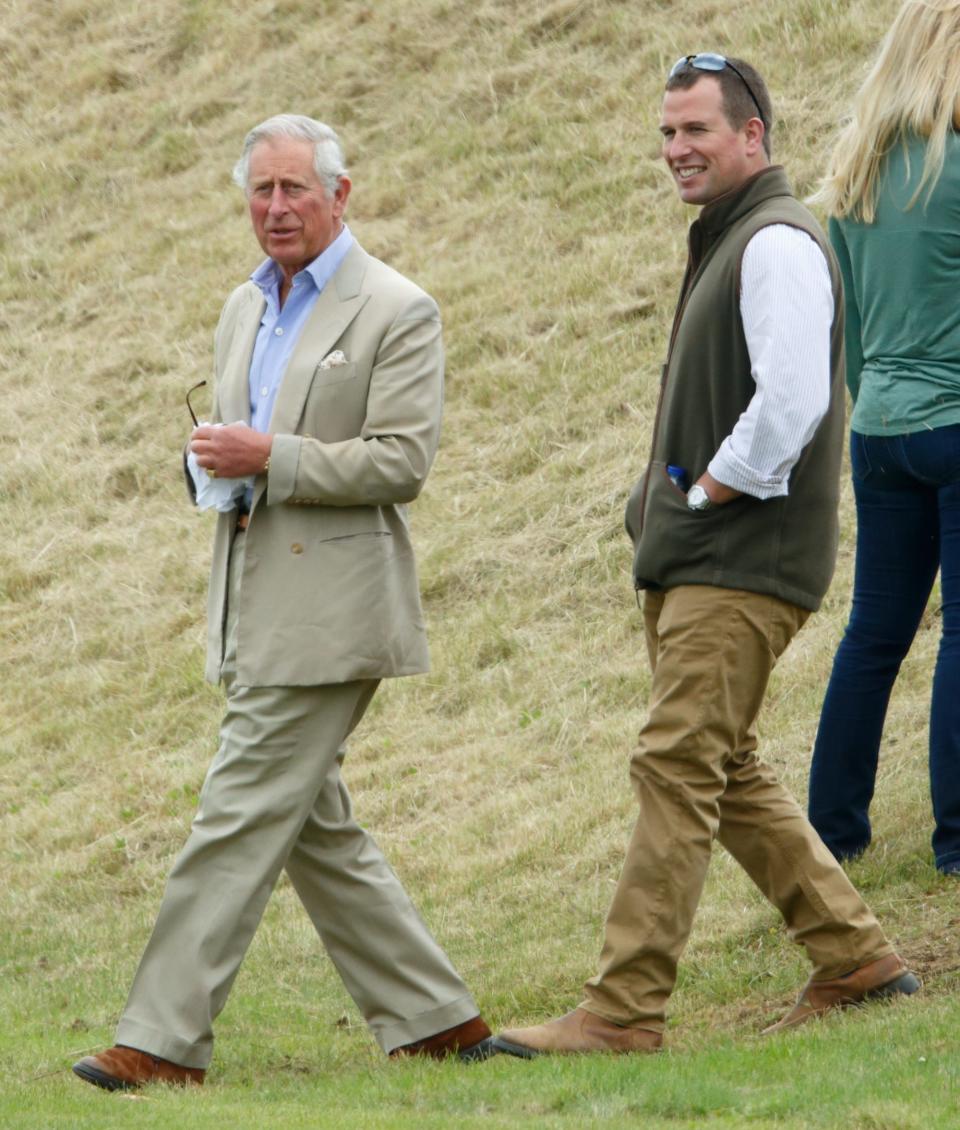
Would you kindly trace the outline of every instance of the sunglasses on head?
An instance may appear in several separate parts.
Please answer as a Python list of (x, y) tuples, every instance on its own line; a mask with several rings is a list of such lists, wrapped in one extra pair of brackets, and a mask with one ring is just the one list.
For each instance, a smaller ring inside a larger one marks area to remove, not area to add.
[(696, 69), (708, 72), (718, 72), (729, 67), (740, 79), (754, 103), (761, 121), (766, 125), (766, 119), (760, 104), (749, 83), (740, 70), (721, 54), (707, 52), (681, 57), (673, 66), (668, 75), (668, 79), (672, 77), (687, 64)]

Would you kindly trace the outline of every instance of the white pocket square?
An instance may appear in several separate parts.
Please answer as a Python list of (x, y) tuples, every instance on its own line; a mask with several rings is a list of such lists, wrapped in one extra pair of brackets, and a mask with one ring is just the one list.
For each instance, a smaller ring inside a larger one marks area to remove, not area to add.
[(324, 370), (328, 370), (335, 367), (346, 365), (348, 362), (347, 358), (341, 350), (335, 350), (328, 354), (319, 364), (319, 369)]

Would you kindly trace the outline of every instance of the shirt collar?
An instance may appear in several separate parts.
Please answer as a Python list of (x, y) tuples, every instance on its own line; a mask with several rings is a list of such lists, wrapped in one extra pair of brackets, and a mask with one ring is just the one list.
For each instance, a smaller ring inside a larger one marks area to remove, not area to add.
[[(344, 224), (340, 233), (321, 253), (298, 274), (307, 276), (312, 280), (317, 292), (321, 292), (336, 272), (355, 241), (348, 226)], [(267, 299), (277, 294), (282, 275), (280, 268), (271, 258), (267, 258), (251, 273), (250, 278)]]

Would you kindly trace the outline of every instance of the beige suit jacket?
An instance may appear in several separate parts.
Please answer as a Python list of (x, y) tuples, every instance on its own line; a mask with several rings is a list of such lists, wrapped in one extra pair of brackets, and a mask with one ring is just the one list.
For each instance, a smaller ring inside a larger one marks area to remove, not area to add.
[[(419, 495), (438, 444), (443, 391), (443, 351), (438, 307), (428, 294), (354, 244), (307, 319), (277, 395), (269, 429), (274, 438), (268, 475), (256, 478), (241, 583), (236, 677), (241, 685), (313, 685), (414, 674), (428, 668), (427, 645), (405, 505)], [(235, 290), (225, 305), (216, 332), (214, 421), (250, 421), (249, 366), (265, 303), (258, 288), (249, 281)], [(237, 513), (233, 512), (218, 517), (209, 589), (207, 679), (219, 681), (223, 654), (227, 569)], [(321, 363), (335, 349), (343, 354), (347, 363), (324, 368)]]

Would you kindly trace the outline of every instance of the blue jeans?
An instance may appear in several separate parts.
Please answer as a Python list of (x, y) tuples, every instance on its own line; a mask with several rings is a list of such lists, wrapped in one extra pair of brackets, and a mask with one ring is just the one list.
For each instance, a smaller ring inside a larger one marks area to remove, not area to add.
[(868, 812), (873, 793), (882, 731), (889, 697), (901, 664), (912, 643), (939, 568), (941, 573), (942, 633), (933, 682), (929, 737), (929, 771), (935, 826), (932, 842), (936, 865), (942, 870), (960, 869), (960, 424), (905, 435), (882, 437), (851, 433), (851, 454), (858, 527), (853, 603), (849, 623), (836, 655), (824, 702), (811, 768), (808, 817), (828, 847), (841, 859), (859, 855), (872, 840)]

